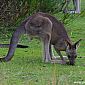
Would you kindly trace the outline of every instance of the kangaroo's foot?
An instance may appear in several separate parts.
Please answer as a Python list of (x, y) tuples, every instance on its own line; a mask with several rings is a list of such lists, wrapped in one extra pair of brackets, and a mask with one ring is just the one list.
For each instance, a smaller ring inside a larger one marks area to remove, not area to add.
[(50, 56), (46, 56), (44, 59), (44, 62), (47, 63), (51, 62), (51, 60)]

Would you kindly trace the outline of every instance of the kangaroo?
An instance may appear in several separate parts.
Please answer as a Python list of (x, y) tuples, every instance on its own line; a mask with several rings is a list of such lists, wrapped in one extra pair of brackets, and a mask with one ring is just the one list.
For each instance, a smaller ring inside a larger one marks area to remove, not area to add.
[(65, 51), (69, 60), (69, 64), (72, 65), (76, 64), (75, 63), (75, 60), (77, 56), (77, 51), (76, 53), (77, 47), (77, 46), (81, 40), (81, 39), (76, 42), (77, 43), (72, 44), (72, 43), (67, 33), (63, 24), (54, 17), (52, 15), (45, 13), (40, 12), (36, 13), (30, 16), (24, 21), (21, 24), (16, 30), (13, 34), (10, 42), (10, 46), (6, 57), (2, 58), (0, 58), (0, 61), (7, 61), (11, 60), (14, 54), (15, 50), (17, 46), (17, 44), (21, 35), (24, 34), (28, 34), (30, 37), (30, 35), (32, 36), (36, 36), (40, 37), (43, 43), (43, 58), (44, 62), (48, 62), (51, 61), (52, 57), (51, 45), (53, 45), (54, 48), (58, 54), (61, 58), (62, 59), (62, 63), (66, 63), (66, 62), (63, 57), (61, 53), (61, 51)]

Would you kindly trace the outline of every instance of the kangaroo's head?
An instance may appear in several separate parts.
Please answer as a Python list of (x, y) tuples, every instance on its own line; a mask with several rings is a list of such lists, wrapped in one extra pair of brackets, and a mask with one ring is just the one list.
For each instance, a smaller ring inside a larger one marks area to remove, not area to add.
[(67, 56), (69, 60), (69, 64), (72, 65), (76, 64), (75, 63), (75, 60), (77, 56), (77, 49), (79, 45), (79, 43), (81, 40), (81, 39), (76, 42), (77, 43), (72, 44), (68, 41), (66, 40), (67, 45), (66, 52)]

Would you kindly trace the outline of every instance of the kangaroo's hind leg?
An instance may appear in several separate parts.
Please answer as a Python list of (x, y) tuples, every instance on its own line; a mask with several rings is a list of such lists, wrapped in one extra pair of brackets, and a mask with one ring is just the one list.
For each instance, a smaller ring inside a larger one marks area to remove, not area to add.
[(48, 35), (47, 34), (43, 40), (43, 58), (44, 62), (50, 62), (51, 60), (49, 49), (50, 45), (50, 36)]

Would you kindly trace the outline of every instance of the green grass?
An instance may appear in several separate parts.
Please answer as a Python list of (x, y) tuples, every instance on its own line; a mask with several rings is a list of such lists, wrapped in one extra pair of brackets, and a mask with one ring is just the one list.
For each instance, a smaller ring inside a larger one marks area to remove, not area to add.
[[(85, 16), (81, 16), (75, 15), (68, 23), (67, 25), (66, 23), (66, 28), (73, 42), (74, 42), (81, 38), (84, 39), (80, 42), (80, 46), (78, 50), (78, 56), (76, 62), (75, 66), (63, 65), (58, 64), (44, 63), (42, 61), (42, 50), (40, 41), (33, 39), (30, 43), (26, 36), (22, 36), (20, 40), (20, 43), (27, 45), (29, 45), (29, 48), (23, 49), (16, 49), (15, 55), (14, 56), (10, 62), (2, 63), (0, 63), (0, 85), (85, 85), (85, 57), (84, 57), (81, 56), (85, 56)], [(10, 35), (12, 35), (8, 32), (7, 31), (7, 35), (0, 33), (0, 43), (9, 43)], [(0, 57), (2, 57), (6, 55), (8, 51), (8, 49), (6, 48), (0, 48)], [(83, 58), (78, 58), (79, 57), (81, 57)]]
[[(52, 64), (48, 63), (46, 64), (42, 62), (42, 50), (40, 41), (39, 41), (35, 39), (30, 42), (28, 41), (26, 36), (22, 36), (21, 40), (20, 38), (20, 43), (27, 45), (29, 45), (29, 48), (25, 49), (16, 49), (16, 50), (15, 54), (13, 58), (10, 62), (4, 63), (0, 63), (0, 85), (80, 85), (85, 84), (85, 57), (79, 58), (76, 59), (76, 65), (74, 66), (64, 65), (56, 64)], [(85, 24), (85, 17), (77, 17), (77, 18), (70, 22), (66, 25), (68, 31), (70, 29), (68, 32), (72, 40), (72, 41), (76, 41), (81, 38), (83, 39), (80, 44), (80, 46), (78, 50), (78, 57), (85, 56)], [(2, 57), (6, 55), (8, 50), (7, 48), (0, 48), (0, 57)], [(1, 39), (0, 42), (5, 43), (7, 43), (8, 42), (3, 40), (5, 39)]]

